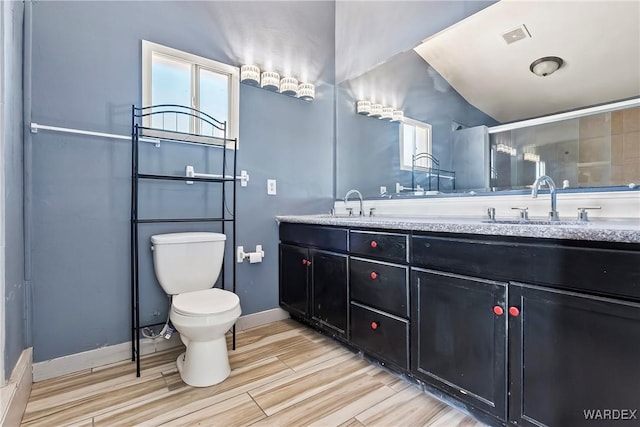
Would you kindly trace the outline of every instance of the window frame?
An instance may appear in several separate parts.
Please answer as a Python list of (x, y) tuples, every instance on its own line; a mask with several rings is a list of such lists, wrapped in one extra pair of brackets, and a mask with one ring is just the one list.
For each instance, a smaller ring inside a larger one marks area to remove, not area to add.
[[(162, 55), (191, 65), (191, 108), (199, 109), (200, 102), (199, 87), (200, 81), (199, 70), (203, 69), (228, 76), (229, 80), (229, 88), (227, 132), (227, 148), (240, 147), (232, 141), (239, 138), (239, 68), (231, 65), (148, 41), (142, 39), (142, 103), (144, 107), (152, 105), (152, 61), (154, 53)], [(160, 138), (170, 136), (170, 132), (154, 131), (145, 130), (145, 135)], [(212, 140), (222, 139), (203, 136), (189, 139), (195, 142), (214, 144)], [(190, 131), (194, 133), (200, 132), (198, 120), (192, 119), (190, 125)], [(143, 126), (150, 127), (151, 117), (147, 116), (143, 118)], [(175, 138), (175, 133), (171, 137)]]
[[(432, 141), (433, 140), (432, 133), (432, 125), (427, 123), (406, 117), (401, 119), (399, 129), (399, 152), (400, 170), (412, 171), (413, 167), (412, 163), (405, 163), (405, 152), (404, 129), (404, 124), (418, 128), (423, 128), (427, 130), (426, 152), (432, 155), (432, 148), (433, 150)], [(433, 167), (431, 158), (419, 159), (425, 163), (418, 166), (419, 169), (429, 169)], [(415, 145), (414, 147), (414, 155), (415, 153)]]

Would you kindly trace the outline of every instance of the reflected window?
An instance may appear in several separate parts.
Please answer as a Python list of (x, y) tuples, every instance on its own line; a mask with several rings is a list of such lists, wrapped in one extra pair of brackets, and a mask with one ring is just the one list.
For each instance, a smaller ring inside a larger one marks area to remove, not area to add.
[[(431, 125), (423, 122), (418, 121), (405, 117), (399, 127), (400, 164), (401, 170), (413, 170), (413, 157), (421, 154), (431, 154), (432, 150), (432, 132)], [(423, 156), (416, 160), (415, 166), (422, 168), (432, 168), (431, 158), (428, 156)]]
[[(190, 107), (200, 111), (222, 122), (227, 122), (227, 138), (232, 139), (238, 137), (239, 87), (238, 69), (239, 68), (143, 40), (143, 70), (142, 81), (144, 106), (171, 104)], [(183, 114), (163, 114), (152, 116), (152, 122), (147, 121), (143, 125), (159, 129), (189, 133), (222, 139), (223, 132), (211, 125)]]

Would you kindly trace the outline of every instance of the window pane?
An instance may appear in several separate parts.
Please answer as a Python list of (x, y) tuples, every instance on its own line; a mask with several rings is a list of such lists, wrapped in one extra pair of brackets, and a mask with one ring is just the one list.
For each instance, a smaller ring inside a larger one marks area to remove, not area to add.
[[(187, 63), (154, 52), (152, 56), (152, 95), (151, 99), (152, 105), (165, 104), (173, 104), (185, 106), (191, 106), (191, 65)], [(189, 116), (176, 114), (167, 114), (165, 115), (154, 115), (151, 126), (155, 128), (185, 132), (190, 132), (190, 120)]]
[[(207, 69), (201, 68), (199, 73), (200, 77), (200, 91), (199, 95), (200, 105), (199, 109), (205, 113), (220, 121), (226, 121), (228, 127), (229, 115), (229, 75), (214, 72)], [(206, 123), (202, 123), (201, 134), (210, 136), (223, 137), (223, 132)], [(229, 132), (227, 127), (227, 136), (229, 136)], [(206, 120), (211, 120), (205, 117)]]
[[(428, 140), (428, 129), (421, 127), (415, 127), (416, 134), (415, 141), (416, 147), (415, 149), (417, 154), (429, 153)], [(418, 160), (417, 165), (423, 167), (430, 167), (430, 159), (427, 157), (423, 157)]]
[(402, 123), (403, 131), (403, 150), (404, 164), (409, 167), (413, 166), (412, 165), (412, 157), (415, 153), (415, 127), (407, 124)]

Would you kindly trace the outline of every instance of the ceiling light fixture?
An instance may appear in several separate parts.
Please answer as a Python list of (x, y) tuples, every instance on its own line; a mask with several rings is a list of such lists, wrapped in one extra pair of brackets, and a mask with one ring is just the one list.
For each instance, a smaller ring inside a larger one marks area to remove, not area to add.
[(539, 58), (530, 64), (530, 71), (536, 75), (541, 77), (545, 77), (552, 74), (562, 66), (564, 62), (561, 58), (553, 56)]

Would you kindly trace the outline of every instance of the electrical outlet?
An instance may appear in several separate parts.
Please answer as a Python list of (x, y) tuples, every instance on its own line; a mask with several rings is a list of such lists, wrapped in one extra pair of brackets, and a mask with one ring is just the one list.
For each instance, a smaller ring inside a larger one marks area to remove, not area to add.
[(267, 194), (270, 195), (276, 195), (277, 193), (276, 184), (276, 180), (274, 179), (268, 179), (267, 182)]
[(380, 195), (385, 195), (387, 190), (386, 187), (387, 186), (380, 186)]

